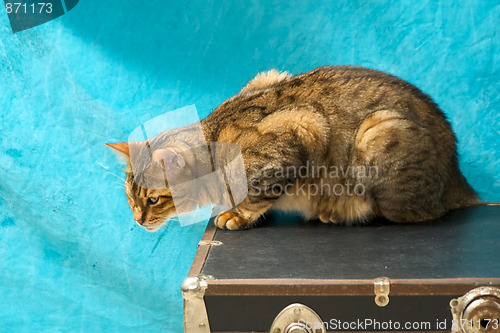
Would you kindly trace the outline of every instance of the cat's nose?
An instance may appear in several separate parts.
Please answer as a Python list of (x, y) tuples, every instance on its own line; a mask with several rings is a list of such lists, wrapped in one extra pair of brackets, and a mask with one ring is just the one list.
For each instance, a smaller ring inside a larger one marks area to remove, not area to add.
[(145, 221), (145, 219), (143, 215), (139, 213), (134, 213), (134, 217), (133, 217), (136, 222), (142, 226)]

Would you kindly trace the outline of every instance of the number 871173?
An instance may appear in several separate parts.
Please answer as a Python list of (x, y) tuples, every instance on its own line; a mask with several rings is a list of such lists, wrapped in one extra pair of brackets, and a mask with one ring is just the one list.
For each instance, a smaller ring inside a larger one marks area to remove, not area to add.
[(33, 3), (29, 4), (20, 2), (14, 3), (6, 3), (6, 8), (7, 14), (15, 13), (16, 14), (29, 14), (27, 13), (38, 14), (46, 13), (48, 14), (52, 13), (52, 3)]

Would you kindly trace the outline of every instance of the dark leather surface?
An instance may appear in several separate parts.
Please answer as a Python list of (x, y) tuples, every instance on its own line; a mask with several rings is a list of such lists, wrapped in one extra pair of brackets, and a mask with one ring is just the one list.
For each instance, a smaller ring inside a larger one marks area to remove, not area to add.
[[(452, 316), (448, 303), (455, 296), (392, 296), (388, 305), (382, 308), (376, 305), (372, 296), (335, 296), (331, 297), (320, 296), (205, 296), (205, 302), (210, 322), (210, 327), (213, 332), (268, 332), (277, 314), (288, 305), (294, 303), (299, 303), (309, 306), (318, 314), (324, 323), (324, 327), (330, 331), (388, 331), (390, 327), (394, 328), (401, 327), (396, 331), (437, 331), (441, 330), (450, 331), (452, 322)], [(392, 326), (384, 327), (390, 321), (392, 322)], [(417, 325), (409, 327), (405, 330), (405, 325)], [(313, 328), (315, 323), (310, 324)]]
[(221, 246), (212, 246), (202, 273), (212, 275), (218, 279), (297, 278), (330, 279), (369, 279), (384, 276), (394, 279), (453, 278), (480, 277), (489, 278), (500, 277), (500, 206), (476, 206), (451, 212), (444, 217), (428, 223), (412, 224), (396, 224), (380, 220), (361, 226), (326, 225), (319, 222), (302, 222), (296, 217), (270, 217), (256, 228), (243, 231), (217, 230), (215, 240), (223, 242)]

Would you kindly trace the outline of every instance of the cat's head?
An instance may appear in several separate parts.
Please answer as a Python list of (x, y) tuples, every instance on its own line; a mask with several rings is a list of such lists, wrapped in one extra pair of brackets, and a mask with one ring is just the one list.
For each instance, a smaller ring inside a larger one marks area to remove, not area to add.
[[(182, 144), (173, 144), (153, 150), (148, 142), (134, 143), (120, 142), (106, 145), (121, 153), (127, 160), (128, 165), (126, 169), (125, 190), (129, 205), (133, 213), (134, 220), (148, 231), (153, 232), (158, 230), (168, 220), (177, 215), (176, 205), (183, 204), (182, 186), (192, 177), (192, 169), (194, 162), (193, 154), (187, 146)], [(170, 184), (176, 188), (174, 199), (172, 190)]]

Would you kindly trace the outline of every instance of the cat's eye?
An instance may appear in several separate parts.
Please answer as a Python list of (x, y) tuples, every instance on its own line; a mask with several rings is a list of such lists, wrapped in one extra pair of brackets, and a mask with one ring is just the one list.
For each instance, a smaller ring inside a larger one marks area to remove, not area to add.
[(150, 197), (147, 199), (148, 203), (149, 204), (153, 205), (155, 204), (159, 201), (159, 197)]

